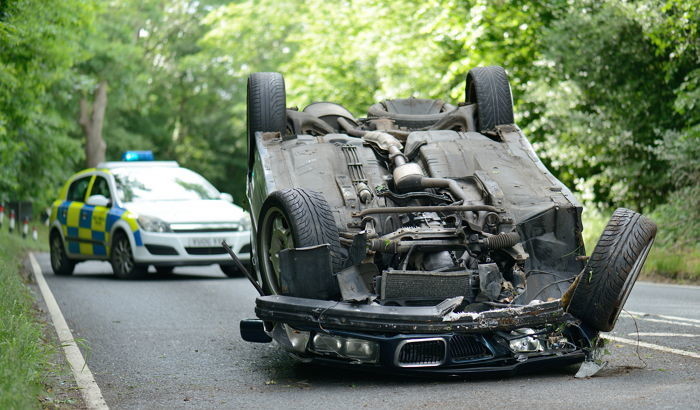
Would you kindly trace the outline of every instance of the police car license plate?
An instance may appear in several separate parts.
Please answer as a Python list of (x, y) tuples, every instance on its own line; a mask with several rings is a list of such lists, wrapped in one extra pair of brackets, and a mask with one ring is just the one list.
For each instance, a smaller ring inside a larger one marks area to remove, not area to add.
[(203, 237), (199, 238), (189, 238), (189, 246), (194, 247), (212, 247), (221, 246), (222, 238)]

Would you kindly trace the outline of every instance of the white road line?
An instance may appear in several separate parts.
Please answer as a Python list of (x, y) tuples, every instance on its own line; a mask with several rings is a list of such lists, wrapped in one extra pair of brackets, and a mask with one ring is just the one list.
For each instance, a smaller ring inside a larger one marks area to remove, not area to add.
[(698, 353), (683, 350), (671, 348), (655, 344), (625, 338), (609, 335), (600, 335), (604, 338), (615, 342), (628, 344), (642, 347), (654, 350), (681, 355), (694, 358), (700, 359), (700, 354)]
[(663, 319), (656, 319), (651, 317), (638, 314), (634, 314), (630, 312), (626, 312), (628, 316), (638, 320), (648, 321), (651, 322), (671, 324), (679, 326), (694, 327), (700, 328), (700, 324), (689, 323), (680, 321)]
[(29, 258), (35, 279), (44, 299), (65, 354), (67, 360), (71, 368), (77, 384), (81, 392), (87, 408), (92, 409), (108, 410), (108, 407), (102, 395), (101, 391), (85, 361), (62, 314), (53, 294), (47, 284), (40, 267), (34, 255), (30, 253)]
[(694, 285), (680, 285), (676, 284), (658, 283), (654, 282), (638, 281), (638, 283), (651, 287), (655, 286), (664, 287), (669, 287), (686, 289), (693, 290), (700, 290), (700, 286)]
[(627, 335), (630, 336), (640, 336), (663, 337), (687, 337), (689, 338), (700, 337), (700, 334), (675, 333), (666, 333), (644, 332), (640, 332), (638, 333), (634, 332)]
[(658, 317), (664, 319), (679, 321), (687, 322), (696, 323), (700, 324), (700, 320), (675, 316), (666, 315), (658, 314), (652, 314), (641, 312), (629, 311), (625, 311), (633, 315), (644, 316), (653, 316)]

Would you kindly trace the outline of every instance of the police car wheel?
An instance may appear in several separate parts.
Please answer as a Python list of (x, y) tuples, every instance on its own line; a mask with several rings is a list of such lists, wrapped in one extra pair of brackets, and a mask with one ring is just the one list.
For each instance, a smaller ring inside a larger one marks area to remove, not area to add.
[(111, 256), (111, 263), (114, 275), (118, 278), (123, 279), (135, 279), (144, 276), (147, 270), (147, 266), (142, 265), (135, 263), (129, 240), (127, 236), (122, 232), (116, 233), (112, 243)]
[(156, 272), (159, 274), (163, 274), (165, 275), (172, 274), (174, 270), (174, 266), (155, 266)]
[(60, 234), (54, 230), (50, 237), (50, 250), (51, 264), (54, 274), (63, 276), (72, 275), (76, 262), (68, 258)]
[(241, 277), (245, 276), (243, 274), (237, 266), (233, 265), (224, 264), (220, 264), (219, 266), (222, 272), (228, 277), (233, 278), (237, 277)]

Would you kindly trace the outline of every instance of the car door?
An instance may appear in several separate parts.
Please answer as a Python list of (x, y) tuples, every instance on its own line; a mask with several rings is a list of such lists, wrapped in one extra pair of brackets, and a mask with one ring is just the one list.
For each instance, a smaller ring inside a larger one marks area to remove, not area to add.
[(109, 206), (85, 204), (85, 213), (89, 213), (90, 223), (90, 239), (92, 244), (91, 255), (97, 258), (107, 258), (107, 245), (109, 238), (109, 234), (107, 230), (107, 224), (108, 214), (111, 208), (112, 196), (108, 180), (104, 175), (97, 174), (91, 185), (87, 198), (97, 195), (101, 195), (111, 202)]
[(74, 256), (86, 256), (92, 254), (92, 244), (86, 241), (86, 236), (85, 227), (89, 227), (90, 221), (84, 211), (85, 201), (88, 188), (93, 176), (88, 175), (77, 178), (71, 183), (67, 192), (66, 202), (59, 207), (59, 220), (64, 221), (64, 237), (66, 241), (68, 254)]

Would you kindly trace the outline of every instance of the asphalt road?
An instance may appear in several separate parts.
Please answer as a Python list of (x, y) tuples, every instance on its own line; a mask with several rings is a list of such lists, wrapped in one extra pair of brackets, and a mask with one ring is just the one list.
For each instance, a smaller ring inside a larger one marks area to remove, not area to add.
[[(567, 408), (699, 408), (700, 359), (619, 343), (610, 344), (609, 366), (592, 379), (574, 379), (575, 367), (505, 378), (438, 380), (383, 376), (296, 363), (271, 345), (246, 343), (239, 338), (238, 320), (253, 317), (254, 288), (244, 279), (227, 279), (216, 267), (178, 268), (172, 276), (153, 275), (150, 279), (139, 281), (113, 280), (108, 263), (93, 262), (80, 264), (71, 278), (52, 275), (47, 254), (38, 254), (37, 259), (75, 337), (84, 339), (87, 348), (83, 352), (108, 404), (112, 408), (374, 408), (499, 408), (514, 407)], [(638, 283), (625, 307), (637, 318), (622, 317), (612, 335), (635, 340), (637, 326), (643, 342), (700, 353), (700, 287), (691, 287)]]

